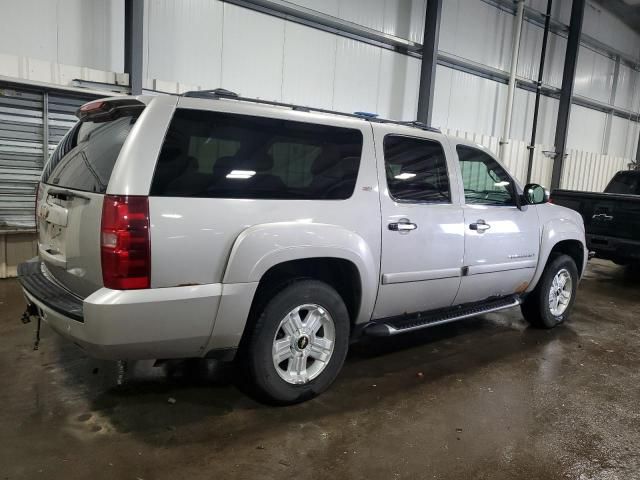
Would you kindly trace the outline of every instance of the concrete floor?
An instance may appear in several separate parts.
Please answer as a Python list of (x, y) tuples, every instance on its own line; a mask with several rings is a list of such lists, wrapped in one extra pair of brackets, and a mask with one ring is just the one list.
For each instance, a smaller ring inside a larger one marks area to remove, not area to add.
[(143, 362), (131, 367), (124, 386), (118, 386), (115, 364), (92, 360), (45, 328), (40, 351), (32, 351), (34, 325), (20, 324), (23, 303), (16, 280), (0, 281), (0, 479), (212, 479), (279, 479), (290, 476), (300, 479), (464, 479), (640, 479), (640, 281), (628, 278), (623, 269), (607, 262), (593, 261), (579, 291), (579, 297), (570, 323), (551, 332), (528, 329), (517, 310), (441, 327), (388, 342), (374, 341), (354, 347), (337, 382), (321, 397), (296, 407), (267, 408), (245, 397), (230, 384), (231, 369), (201, 362), (173, 363), (159, 368)]

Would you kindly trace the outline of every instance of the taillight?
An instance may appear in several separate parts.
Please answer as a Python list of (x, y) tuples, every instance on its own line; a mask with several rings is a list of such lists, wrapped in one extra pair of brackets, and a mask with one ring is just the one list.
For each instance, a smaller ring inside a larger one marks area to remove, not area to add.
[(101, 227), (101, 254), (103, 281), (105, 287), (120, 290), (150, 288), (150, 246), (148, 196), (123, 196), (105, 195), (103, 205)]

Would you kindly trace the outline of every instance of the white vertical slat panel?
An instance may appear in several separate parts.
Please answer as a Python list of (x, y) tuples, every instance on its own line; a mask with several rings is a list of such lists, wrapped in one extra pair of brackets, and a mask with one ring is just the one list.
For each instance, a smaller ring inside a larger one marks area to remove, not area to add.
[(420, 69), (420, 60), (387, 50), (381, 50), (380, 55), (379, 83), (376, 113), (383, 117), (400, 120), (415, 120), (417, 116), (417, 106)]
[(535, 104), (535, 93), (526, 91), (518, 88), (515, 92), (510, 137), (511, 139), (524, 140), (530, 139), (532, 125), (533, 123), (533, 112)]
[(443, 2), (443, 13), (439, 46), (441, 50), (499, 69), (508, 70), (510, 65), (512, 34), (514, 16), (510, 13), (499, 10), (485, 2), (473, 0), (458, 0), (449, 2)]
[(606, 119), (606, 114), (582, 106), (572, 105), (567, 140), (567, 148), (577, 148), (582, 150), (602, 153), (603, 142)]
[[(156, 79), (180, 82), (187, 84), (199, 85), (203, 88), (218, 88), (221, 84), (223, 13), (223, 4), (219, 2), (212, 2), (205, 0), (192, 0), (188, 2), (175, 2), (171, 0), (148, 0), (146, 7), (146, 25), (145, 40), (147, 45), (145, 49), (146, 61), (146, 77)], [(241, 12), (249, 12), (243, 8)]]
[(280, 100), (282, 91), (283, 49), (285, 42), (285, 33), (284, 20), (226, 3), (224, 3), (224, 21), (222, 63), (222, 87), (229, 89), (245, 96), (261, 98), (271, 100)]
[(392, 35), (420, 43), (422, 42), (426, 4), (426, 0), (290, 0), (288, 2), (330, 15)]
[(349, 112), (360, 111), (375, 112), (377, 107), (378, 91), (378, 76), (380, 64), (380, 48), (345, 38), (337, 38), (337, 51), (333, 109)]
[[(517, 75), (533, 80), (537, 80), (538, 75), (543, 33), (543, 28), (525, 21), (523, 25), (517, 71)], [(566, 39), (550, 32), (547, 44), (547, 51), (545, 57), (545, 66), (543, 78), (544, 83), (557, 87), (561, 86), (565, 52), (566, 50)], [(509, 69), (508, 65), (505, 69)]]
[(288, 0), (292, 3), (298, 5), (330, 15), (337, 17), (339, 14), (339, 6), (340, 0)]
[[(552, 5), (551, 15), (553, 19), (555, 19), (563, 23), (568, 24), (570, 18), (571, 2), (567, 1), (555, 1)], [(526, 0), (526, 4), (530, 7), (543, 13), (546, 13), (547, 4), (547, 0)]]
[(463, 72), (453, 71), (452, 76), (447, 127), (456, 127), (466, 131), (473, 131), (495, 135), (499, 134), (503, 122), (506, 97), (507, 86)]
[(548, 145), (536, 144), (535, 146), (533, 159), (531, 181), (547, 187), (550, 185), (553, 165), (553, 158), (544, 152), (550, 152), (554, 150), (554, 146)]
[(631, 132), (627, 136), (627, 146), (625, 151), (629, 154), (624, 156), (627, 158), (630, 159), (636, 159), (637, 157), (638, 139), (640, 135), (640, 123), (636, 122), (629, 122), (630, 124), (629, 131)]
[(286, 22), (285, 27), (285, 37), (282, 100), (287, 102), (331, 109), (333, 105), (337, 36), (290, 22)]
[(423, 39), (424, 20), (426, 8), (426, 0), (384, 0), (383, 31), (388, 34), (407, 39), (415, 42), (422, 43)]
[(433, 109), (432, 124), (437, 127), (443, 129), (448, 127), (449, 123), (449, 116), (451, 89), (453, 70), (449, 68), (438, 65), (436, 68), (436, 73), (434, 91), (434, 102)]
[(597, 153), (571, 149), (566, 157), (560, 183), (561, 188), (597, 192), (602, 192), (613, 176), (616, 172), (627, 168), (628, 161), (625, 157), (599, 154)]
[(555, 139), (557, 115), (559, 104), (559, 100), (550, 97), (542, 96), (540, 100), (540, 105), (538, 119), (538, 126), (536, 134), (536, 143), (546, 144), (549, 145), (554, 143)]
[(620, 19), (615, 16), (600, 5), (588, 1), (585, 11), (583, 26), (583, 33), (589, 35), (614, 48), (636, 58), (640, 57), (640, 35)]
[(615, 66), (615, 62), (611, 59), (601, 54), (597, 53), (594, 58), (594, 67), (591, 82), (591, 91), (588, 97), (608, 103), (610, 100)]
[(609, 155), (616, 156), (626, 156), (631, 159), (631, 153), (628, 149), (628, 139), (633, 133), (632, 123), (629, 120), (614, 116), (612, 120), (612, 124), (610, 132), (610, 139), (607, 151)]
[(517, 74), (525, 78), (537, 80), (542, 43), (543, 29), (538, 26), (524, 20), (522, 28), (519, 55), (517, 69)]
[(29, 0), (14, 1), (4, 0), (0, 2), (0, 50), (6, 53), (54, 62), (118, 72), (123, 71), (124, 46), (124, 0), (59, 0), (55, 1)]
[(547, 50), (545, 57), (545, 66), (543, 76), (543, 82), (549, 85), (559, 88), (561, 87), (563, 73), (563, 69), (566, 49), (567, 39), (561, 36), (549, 32)]
[[(57, 18), (58, 26), (57, 45), (58, 53), (57, 63), (86, 66), (93, 68), (120, 72), (124, 71), (124, 0), (58, 0), (58, 13)], [(54, 2), (39, 2), (44, 3), (56, 3)]]
[(634, 91), (636, 84), (638, 73), (627, 66), (623, 64), (620, 65), (618, 82), (614, 104), (619, 107), (627, 109), (632, 109), (632, 106), (634, 98)]
[(378, 31), (383, 31), (384, 25), (385, 0), (339, 0), (339, 12), (338, 17), (345, 20), (374, 29)]

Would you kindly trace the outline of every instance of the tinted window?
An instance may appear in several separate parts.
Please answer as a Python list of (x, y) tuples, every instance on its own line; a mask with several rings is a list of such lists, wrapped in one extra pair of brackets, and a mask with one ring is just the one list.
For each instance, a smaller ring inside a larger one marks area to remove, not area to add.
[(456, 149), (459, 157), (465, 196), (465, 203), (470, 204), (501, 205), (514, 205), (515, 203), (512, 193), (512, 181), (508, 174), (498, 163), (495, 159), (481, 150), (471, 147), (458, 145)]
[(635, 195), (640, 195), (640, 173), (636, 172), (622, 172), (615, 175), (605, 190), (606, 193), (628, 194)]
[(441, 144), (435, 141), (402, 136), (388, 135), (384, 141), (384, 152), (387, 183), (390, 194), (394, 199), (402, 201), (450, 203), (450, 193), (445, 154)]
[(158, 160), (150, 195), (231, 198), (296, 199), (346, 199), (352, 195), (356, 181), (362, 148), (362, 134), (359, 130), (258, 117), (182, 109), (175, 113)]
[(111, 174), (120, 151), (139, 114), (132, 112), (107, 121), (82, 121), (76, 124), (61, 141), (44, 169), (43, 182), (72, 189), (92, 192), (105, 193)]

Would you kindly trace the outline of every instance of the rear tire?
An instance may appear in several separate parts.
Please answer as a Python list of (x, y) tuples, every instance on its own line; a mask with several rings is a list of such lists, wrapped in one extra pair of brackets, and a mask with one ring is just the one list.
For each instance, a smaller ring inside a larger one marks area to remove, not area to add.
[(536, 287), (525, 299), (521, 306), (523, 316), (532, 326), (540, 328), (551, 329), (562, 323), (567, 319), (574, 304), (578, 277), (578, 271), (574, 260), (567, 255), (559, 255), (554, 258), (550, 259)]
[(259, 401), (277, 405), (289, 405), (311, 399), (326, 390), (336, 378), (345, 360), (349, 344), (350, 324), (348, 311), (342, 299), (335, 289), (321, 281), (304, 279), (291, 283), (265, 302), (254, 324), (248, 332), (240, 354), (244, 390)]

